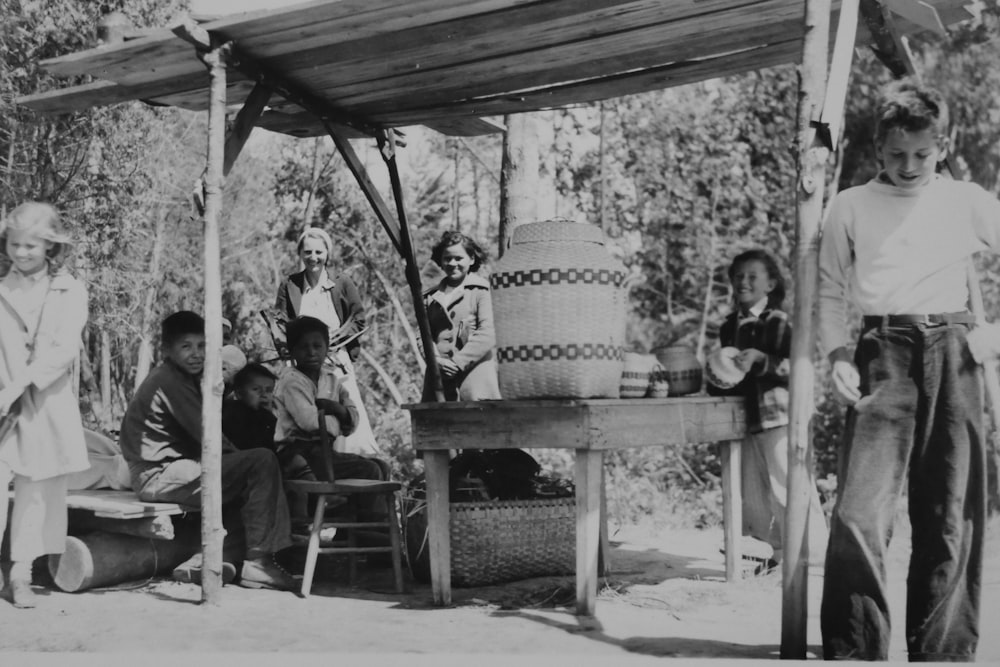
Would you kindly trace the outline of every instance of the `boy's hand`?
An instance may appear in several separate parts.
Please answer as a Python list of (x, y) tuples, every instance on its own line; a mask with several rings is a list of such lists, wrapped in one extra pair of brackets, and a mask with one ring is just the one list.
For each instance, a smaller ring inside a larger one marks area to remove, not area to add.
[(766, 360), (766, 355), (759, 350), (753, 348), (749, 348), (742, 351), (734, 358), (734, 362), (737, 367), (745, 373), (749, 372), (755, 364)]
[(447, 377), (453, 377), (459, 374), (461, 370), (459, 366), (452, 360), (444, 357), (438, 357), (437, 362), (440, 370), (443, 375)]
[(338, 421), (350, 415), (348, 409), (342, 404), (340, 402), (324, 398), (317, 398), (315, 401), (316, 407), (322, 410), (328, 415), (338, 419)]
[(976, 363), (980, 364), (997, 358), (1000, 354), (1000, 322), (976, 327), (967, 334), (967, 341), (970, 353)]
[(861, 398), (860, 387), (860, 376), (857, 368), (851, 359), (849, 354), (845, 348), (841, 347), (831, 353), (829, 357), (832, 367), (832, 378), (836, 396), (840, 402), (852, 406)]

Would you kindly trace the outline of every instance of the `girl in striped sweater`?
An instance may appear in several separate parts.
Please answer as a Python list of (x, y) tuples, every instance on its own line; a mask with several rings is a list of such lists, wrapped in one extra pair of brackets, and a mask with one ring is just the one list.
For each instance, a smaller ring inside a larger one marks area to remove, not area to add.
[[(735, 395), (745, 397), (748, 432), (742, 448), (743, 534), (767, 543), (773, 551), (769, 558), (761, 549), (754, 549), (754, 540), (745, 541), (744, 554), (766, 561), (767, 568), (775, 568), (783, 556), (782, 534), (786, 503), (788, 452), (788, 390), (791, 329), (787, 313), (782, 309), (785, 295), (785, 280), (774, 257), (764, 249), (752, 249), (736, 256), (727, 270), (734, 294), (734, 308), (720, 328), (720, 345), (741, 350), (734, 360), (737, 367), (747, 375), (735, 386), (725, 390), (709, 385), (709, 393), (716, 395)], [(816, 486), (812, 483), (810, 498), (809, 540), (810, 564), (821, 564), (825, 554), (827, 529)]]

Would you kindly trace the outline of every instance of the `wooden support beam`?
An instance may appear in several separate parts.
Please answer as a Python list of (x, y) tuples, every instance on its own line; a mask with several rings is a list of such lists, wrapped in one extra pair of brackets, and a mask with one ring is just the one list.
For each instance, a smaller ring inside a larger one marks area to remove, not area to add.
[[(259, 84), (273, 91), (285, 99), (296, 104), (323, 121), (344, 125), (375, 138), (383, 129), (360, 117), (334, 108), (326, 100), (311, 93), (271, 71), (240, 51), (238, 47), (232, 45), (225, 54), (227, 64)], [(196, 24), (190, 17), (186, 17), (172, 28), (173, 32), (202, 50), (212, 47), (213, 41), (212, 37), (207, 31)]]
[(361, 188), (382, 226), (385, 230), (398, 253), (405, 258), (400, 233), (400, 225), (373, 183), (364, 164), (359, 158), (348, 140), (329, 123), (324, 123), (328, 134), (333, 140), (342, 157)]
[(895, 27), (892, 21), (889, 8), (879, 0), (860, 0), (859, 8), (860, 14), (867, 27), (873, 41), (870, 46), (877, 57), (890, 71), (896, 77), (901, 77), (913, 73), (911, 61), (907, 58), (902, 49), (902, 36)]
[(258, 82), (247, 98), (243, 106), (237, 114), (226, 136), (224, 151), (223, 175), (227, 176), (243, 148), (257, 122), (263, 113), (272, 95), (272, 90)]
[[(807, 647), (808, 591), (808, 535), (810, 484), (814, 483), (812, 471), (812, 417), (814, 413), (815, 369), (813, 363), (816, 330), (815, 313), (817, 299), (819, 235), (822, 215), (826, 165), (829, 149), (817, 130), (824, 108), (829, 43), (831, 0), (807, 0), (805, 4), (805, 27), (800, 68), (797, 137), (799, 146), (796, 221), (796, 239), (794, 255), (795, 287), (791, 354), (789, 423), (788, 432), (788, 473), (784, 543), (781, 659), (805, 659)], [(849, 38), (852, 47), (857, 22), (855, 18), (853, 26), (841, 24), (837, 37), (838, 43)], [(848, 23), (852, 12), (843, 6), (858, 0), (844, 0), (841, 4), (841, 15)], [(834, 64), (834, 68), (850, 67), (850, 57)], [(830, 79), (839, 80), (840, 72)]]
[(432, 399), (437, 402), (445, 401), (439, 368), (436, 359), (436, 351), (424, 302), (419, 268), (417, 264), (406, 215), (405, 206), (396, 157), (396, 146), (393, 132), (382, 132), (378, 137), (380, 152), (388, 168), (391, 186), (396, 206), (399, 223), (401, 252), (405, 262), (405, 271), (412, 298), (426, 364), (425, 392), (421, 400), (426, 401)]
[(201, 483), (202, 511), (201, 534), (203, 559), (202, 576), (202, 602), (211, 605), (219, 605), (221, 601), (224, 528), (222, 520), (221, 468), (221, 447), (222, 443), (221, 416), (223, 385), (221, 361), (222, 333), (222, 305), (219, 215), (221, 209), (224, 179), (223, 170), (225, 152), (226, 86), (225, 46), (211, 50), (202, 56), (209, 70), (211, 80), (208, 133), (207, 168), (205, 180), (204, 241), (204, 303), (206, 355), (202, 381), (202, 426)]
[[(263, 113), (272, 94), (271, 90), (258, 83), (254, 86), (234, 120), (233, 124), (226, 133), (222, 174), (224, 180), (231, 170), (257, 122)], [(207, 171), (207, 166), (195, 186), (194, 193), (195, 206), (200, 214), (205, 215), (205, 183)]]

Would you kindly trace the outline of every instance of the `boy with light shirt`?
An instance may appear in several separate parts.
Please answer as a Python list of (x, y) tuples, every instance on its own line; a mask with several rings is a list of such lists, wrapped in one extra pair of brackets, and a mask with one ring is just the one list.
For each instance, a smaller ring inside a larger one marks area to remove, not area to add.
[[(1000, 202), (974, 183), (951, 181), (935, 174), (935, 167), (947, 151), (948, 109), (940, 93), (906, 79), (887, 86), (877, 106), (875, 151), (883, 169), (872, 182), (840, 192), (833, 201), (820, 248), (819, 322), (823, 349), (831, 361), (834, 390), (850, 407), (840, 463), (838, 498), (832, 517), (821, 614), (825, 658), (832, 659), (887, 659), (890, 628), (886, 591), (885, 560), (898, 501), (907, 483), (913, 547), (908, 576), (906, 636), (911, 661), (974, 660), (978, 639), (979, 596), (986, 511), (981, 373), (969, 354), (967, 339), (973, 320), (967, 309), (966, 269), (973, 253), (985, 249), (1000, 250)], [(846, 306), (849, 297), (864, 315), (860, 337), (852, 360), (846, 335)]]

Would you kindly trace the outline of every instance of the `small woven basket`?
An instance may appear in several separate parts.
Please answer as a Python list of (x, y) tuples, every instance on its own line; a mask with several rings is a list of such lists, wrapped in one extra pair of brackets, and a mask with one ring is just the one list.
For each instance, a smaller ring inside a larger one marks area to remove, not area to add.
[(491, 278), (492, 297), (497, 346), (498, 373), (501, 393), (505, 399), (619, 397), (619, 385), (622, 375), (625, 333), (624, 267), (606, 251), (604, 234), (599, 227), (565, 220), (551, 220), (521, 225), (514, 230), (510, 248), (497, 264)]
[[(575, 498), (546, 499), (450, 503), (451, 582), (454, 587), (481, 586), (539, 576), (574, 574), (575, 570)], [(426, 506), (424, 499), (408, 498), (404, 502), (404, 529), (408, 560), (415, 579), (425, 582), (430, 580), (427, 534)]]

